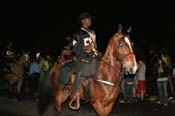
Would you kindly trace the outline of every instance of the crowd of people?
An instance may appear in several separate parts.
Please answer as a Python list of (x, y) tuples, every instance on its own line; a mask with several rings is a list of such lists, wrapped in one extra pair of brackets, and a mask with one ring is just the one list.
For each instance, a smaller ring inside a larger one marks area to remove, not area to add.
[[(126, 73), (122, 79), (121, 90), (122, 88), (122, 94), (124, 98), (121, 102), (130, 103), (132, 103), (138, 101), (138, 99), (143, 101), (145, 100), (145, 96), (149, 96), (154, 95), (158, 96), (159, 100), (157, 102), (158, 104), (162, 104), (165, 106), (167, 106), (169, 101), (174, 99), (175, 91), (174, 92), (175, 86), (175, 67), (171, 57), (164, 51), (158, 54), (154, 55), (154, 61), (152, 62), (149, 61), (151, 60), (146, 60), (149, 62), (147, 62), (143, 59), (138, 59), (138, 69), (135, 75), (128, 74)], [(155, 92), (150, 92), (150, 91), (154, 91)]]

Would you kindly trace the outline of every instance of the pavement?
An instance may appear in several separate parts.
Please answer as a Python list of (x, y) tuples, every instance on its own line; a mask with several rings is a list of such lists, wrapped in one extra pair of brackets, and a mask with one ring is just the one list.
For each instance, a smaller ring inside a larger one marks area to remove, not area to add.
[[(110, 116), (167, 116), (174, 116), (175, 104), (170, 102), (169, 102), (168, 106), (161, 105), (156, 103), (156, 101), (154, 101), (154, 97), (149, 97), (149, 99), (147, 99), (144, 101), (138, 101), (135, 103), (119, 103), (117, 100)], [(0, 97), (0, 116), (39, 116), (37, 109), (37, 103), (32, 100), (28, 99), (23, 100), (20, 102), (13, 99), (9, 98)], [(62, 116), (97, 116), (96, 112), (94, 110), (89, 103), (85, 103), (81, 102), (81, 108), (77, 111), (72, 111), (72, 110), (68, 108), (68, 103), (63, 104), (62, 111)], [(52, 104), (43, 116), (53, 116), (55, 113), (53, 106)]]

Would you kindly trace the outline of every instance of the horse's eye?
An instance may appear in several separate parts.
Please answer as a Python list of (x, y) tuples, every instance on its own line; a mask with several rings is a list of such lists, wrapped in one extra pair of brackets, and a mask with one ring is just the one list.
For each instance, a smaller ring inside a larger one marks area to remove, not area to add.
[(122, 47), (123, 47), (123, 43), (119, 43), (119, 46)]

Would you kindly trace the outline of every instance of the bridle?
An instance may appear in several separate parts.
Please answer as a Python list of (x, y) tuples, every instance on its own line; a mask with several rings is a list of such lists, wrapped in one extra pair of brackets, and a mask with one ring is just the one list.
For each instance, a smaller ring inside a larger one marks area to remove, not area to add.
[(123, 56), (121, 62), (123, 63), (126, 58), (131, 55), (134, 55), (135, 56), (134, 52), (131, 52)]
[[(135, 56), (134, 52), (130, 52), (130, 53), (124, 55), (120, 61), (121, 66), (120, 70), (121, 68), (120, 72), (118, 69), (117, 71), (115, 67), (111, 65), (107, 62), (101, 58), (99, 59), (102, 61), (107, 65), (114, 70), (119, 72), (120, 74), (120, 79), (119, 80), (121, 80), (124, 74), (125, 70), (125, 68), (123, 64), (124, 61), (128, 56), (133, 55)], [(115, 86), (116, 84), (116, 83), (103, 80), (98, 80), (100, 79), (96, 80), (97, 81), (108, 85)], [(120, 82), (121, 81), (119, 81), (119, 82)]]

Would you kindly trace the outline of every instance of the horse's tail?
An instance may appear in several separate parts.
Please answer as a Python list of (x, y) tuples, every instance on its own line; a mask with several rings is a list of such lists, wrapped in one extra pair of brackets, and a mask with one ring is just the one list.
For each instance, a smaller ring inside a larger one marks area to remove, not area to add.
[(54, 95), (53, 97), (54, 93), (51, 83), (50, 79), (49, 74), (48, 74), (44, 76), (44, 78), (41, 83), (40, 88), (39, 96), (39, 100), (37, 106), (38, 104), (38, 111), (40, 115), (42, 115), (47, 111), (48, 107), (51, 103), (54, 97)]

